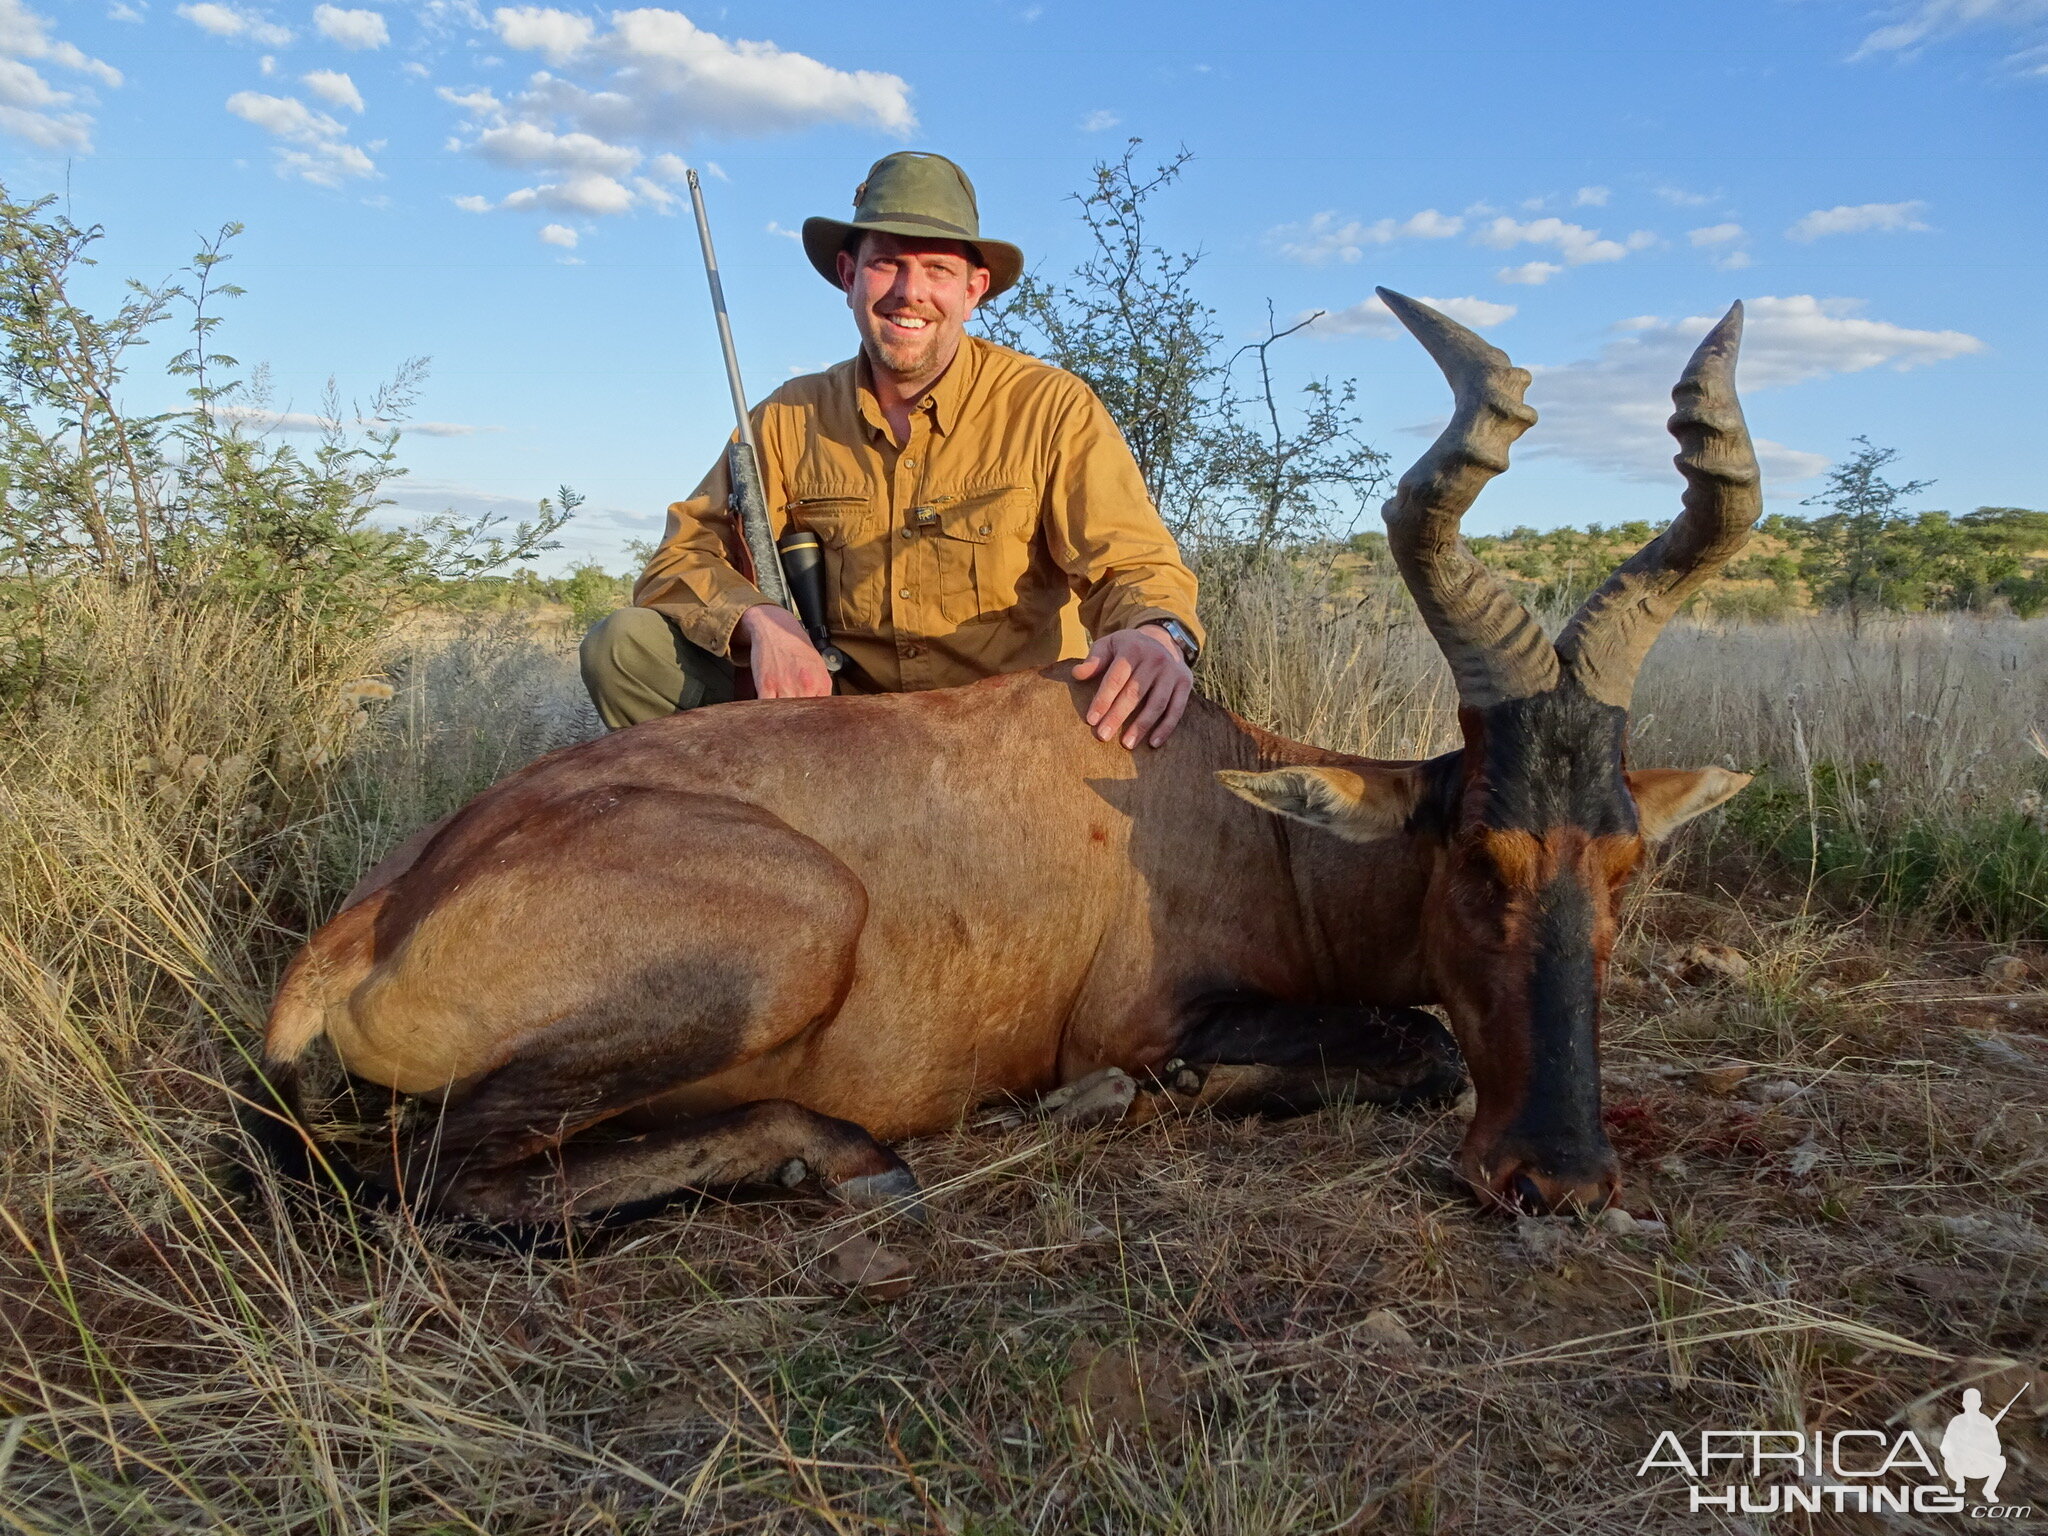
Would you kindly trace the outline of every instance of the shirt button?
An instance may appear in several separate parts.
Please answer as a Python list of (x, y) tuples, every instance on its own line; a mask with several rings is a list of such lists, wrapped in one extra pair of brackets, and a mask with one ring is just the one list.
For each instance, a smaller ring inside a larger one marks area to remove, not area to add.
[(915, 659), (922, 655), (923, 649), (919, 644), (907, 644), (901, 648), (901, 656), (905, 659)]
[(901, 536), (907, 540), (914, 538), (915, 534), (913, 529), (906, 527), (901, 530)]
[(918, 460), (914, 458), (907, 458), (903, 461), (905, 467), (913, 469), (918, 466)]
[(910, 600), (913, 594), (910, 588), (903, 588), (899, 590), (899, 598), (906, 600)]

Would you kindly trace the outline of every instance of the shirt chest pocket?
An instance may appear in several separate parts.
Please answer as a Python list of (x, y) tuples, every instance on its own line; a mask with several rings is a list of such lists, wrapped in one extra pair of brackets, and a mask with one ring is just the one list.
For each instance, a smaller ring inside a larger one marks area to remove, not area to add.
[(1002, 486), (975, 489), (935, 498), (926, 506), (915, 510), (913, 516), (932, 533), (931, 546), (936, 562), (936, 588), (941, 616), (954, 625), (1001, 613), (1018, 602), (1020, 585), (1031, 566), (1033, 545), (1037, 530), (1036, 499), (1028, 487)]
[(835, 634), (874, 634), (886, 613), (886, 554), (880, 532), (881, 513), (866, 487), (814, 486), (802, 489), (784, 508), (789, 524), (816, 533), (821, 547), (825, 574), (827, 627)]

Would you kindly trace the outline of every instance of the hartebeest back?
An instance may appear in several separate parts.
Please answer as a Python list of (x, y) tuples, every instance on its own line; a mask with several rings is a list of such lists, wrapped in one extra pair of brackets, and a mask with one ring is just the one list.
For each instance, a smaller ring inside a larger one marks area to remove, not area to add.
[[(1429, 762), (1374, 762), (1278, 739), (1199, 699), (1166, 747), (1133, 752), (1094, 740), (1065, 667), (926, 694), (732, 704), (656, 721), (539, 760), (388, 857), (293, 962), (270, 1019), (264, 1062), (287, 1112), (296, 1059), (324, 1035), (353, 1074), (412, 1098), (404, 1155), (379, 1177), (433, 1204), (502, 1220), (560, 1219), (708, 1185), (811, 1179), (860, 1204), (912, 1195), (916, 1180), (883, 1142), (947, 1127), (989, 1095), (1039, 1092), (1108, 1065), (1145, 1075), (1173, 1061), (1264, 1065), (1257, 1105), (1303, 1109), (1337, 1095), (1390, 1101), (1443, 1095), (1457, 1082), (1451, 1040), (1421, 1006), (1442, 1007), (1478, 1093), (1459, 1168), (1486, 1200), (1539, 1209), (1612, 1200), (1619, 1184), (1598, 1104), (1598, 1004), (1621, 893), (1651, 842), (1747, 782), (1720, 769), (1627, 771), (1627, 705), (1636, 670), (1662, 624), (1735, 553), (1760, 508), (1757, 473), (1733, 387), (1740, 306), (1704, 340), (1675, 392), (1685, 510), (1586, 603), (1555, 642), (1459, 541), (1458, 521), (1535, 416), (1521, 401), (1529, 377), (1483, 340), (1421, 304), (1382, 294), (1443, 367), (1457, 397), (1453, 420), (1387, 505), (1392, 555), (1457, 678), (1463, 746)], [(254, 1117), (272, 1149), (302, 1160), (309, 1144), (285, 1115)]]

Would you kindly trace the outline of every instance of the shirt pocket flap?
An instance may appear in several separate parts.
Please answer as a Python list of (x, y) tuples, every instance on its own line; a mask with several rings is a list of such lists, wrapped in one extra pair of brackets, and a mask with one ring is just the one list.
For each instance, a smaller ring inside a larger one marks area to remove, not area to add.
[(1030, 494), (1024, 487), (1002, 486), (967, 491), (913, 510), (916, 521), (946, 537), (980, 545), (1010, 534), (1030, 512)]
[(826, 542), (842, 542), (860, 534), (869, 520), (872, 507), (869, 489), (865, 485), (843, 486), (802, 487), (784, 507), (786, 517), (791, 524), (809, 529)]

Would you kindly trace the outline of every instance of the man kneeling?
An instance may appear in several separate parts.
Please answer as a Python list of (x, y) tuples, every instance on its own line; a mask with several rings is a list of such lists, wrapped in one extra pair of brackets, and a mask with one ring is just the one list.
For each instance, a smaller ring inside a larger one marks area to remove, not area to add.
[[(896, 692), (946, 687), (1086, 654), (1075, 676), (1100, 679), (1087, 716), (1100, 739), (1160, 746), (1181, 718), (1200, 641), (1194, 580), (1149, 498), (1134, 458), (1099, 400), (1077, 376), (965, 333), (975, 306), (1015, 283), (1024, 263), (1017, 246), (980, 237), (974, 189), (956, 165), (937, 155), (903, 151), (878, 161), (856, 193), (854, 220), (807, 219), (802, 238), (813, 267), (846, 293), (862, 345), (856, 358), (785, 384), (751, 413), (775, 534), (794, 526), (816, 533), (825, 557), (828, 628), (849, 663), (838, 679), (842, 692)], [(582, 642), (582, 674), (604, 724), (614, 729), (735, 696), (735, 666), (744, 664), (761, 699), (829, 695), (834, 679), (797, 621), (741, 574), (743, 545), (726, 505), (730, 488), (723, 459), (690, 498), (671, 506), (664, 536), (634, 592), (634, 606), (609, 615)]]

